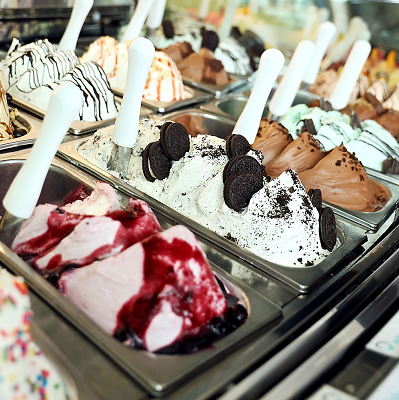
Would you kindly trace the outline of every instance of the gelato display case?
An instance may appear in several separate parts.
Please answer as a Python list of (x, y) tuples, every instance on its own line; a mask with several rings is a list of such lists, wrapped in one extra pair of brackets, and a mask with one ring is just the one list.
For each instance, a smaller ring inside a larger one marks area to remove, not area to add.
[[(138, 137), (126, 160), (127, 170), (120, 172), (110, 160), (116, 145), (112, 138), (116, 117), (90, 122), (74, 121), (52, 161), (33, 217), (47, 211), (40, 223), (30, 218), (15, 244), (8, 246), (0, 240), (0, 266), (23, 278), (29, 289), (33, 314), (32, 332), (36, 341), (62, 375), (68, 400), (124, 399), (147, 400), (158, 398), (169, 400), (302, 399), (383, 400), (397, 396), (399, 303), (399, 175), (384, 173), (363, 166), (354, 156), (349, 158), (349, 167), (362, 182), (381, 188), (384, 205), (362, 211), (337, 206), (301, 183), (300, 172), (285, 169), (279, 176), (268, 175), (261, 148), (237, 141), (232, 132), (250, 97), (257, 71), (247, 76), (239, 76), (224, 87), (181, 80), (186, 99), (167, 102), (142, 98), (138, 121)], [(11, 38), (18, 37), (25, 43), (42, 36), (58, 44), (71, 12), (73, 0), (23, 2), (9, 0), (0, 11), (0, 42), (6, 50)], [(15, 177), (31, 154), (47, 113), (43, 109), (14, 95), (3, 101), (5, 107), (18, 107), (17, 122), (27, 133), (23, 136), (0, 142), (0, 221), (6, 213), (3, 201)], [(129, 20), (135, 2), (128, 0), (96, 0), (78, 41), (77, 65), (85, 65), (79, 58), (94, 40), (108, 34), (117, 37), (119, 28)], [(205, 314), (220, 301), (226, 301), (225, 314), (217, 314), (191, 336), (178, 336), (196, 329), (187, 309), (197, 300), (197, 289), (207, 301), (195, 306)], [(241, 174), (258, 184), (244, 207), (231, 205), (248, 189), (245, 180), (233, 190), (230, 182)], [(321, 97), (298, 89), (292, 106), (313, 106)], [(84, 202), (100, 184), (110, 189), (96, 199), (93, 214), (82, 212)], [(132, 243), (126, 232), (132, 222), (145, 216), (135, 233), (148, 230), (148, 235)], [(263, 120), (256, 135), (261, 137), (262, 123), (279, 128), (275, 131), (294, 143), (293, 135), (279, 122)], [(117, 114), (123, 104), (124, 89), (108, 85)], [(100, 218), (119, 223), (118, 231), (112, 232), (94, 225)], [(302, 19), (311, 2), (305, 1), (300, 7), (296, 30), (306, 29)], [(245, 159), (244, 171), (229, 171), (227, 165), (238, 158)], [(205, 260), (210, 281), (198, 283), (202, 267), (201, 260)], [(311, 132), (311, 115), (298, 129), (298, 135)], [(191, 272), (197, 281), (197, 288), (182, 284)], [(267, 117), (269, 103), (278, 86), (275, 82), (261, 117)], [(147, 342), (161, 338), (168, 344), (149, 349)], [(127, 58), (127, 44), (124, 52), (115, 52), (115, 71), (120, 59)], [(156, 280), (168, 282), (155, 299)], [(87, 227), (88, 235), (74, 236), (77, 225)], [(172, 238), (165, 232), (178, 228), (185, 232)], [(334, 125), (342, 115), (338, 112), (325, 125)], [(129, 319), (139, 326), (139, 334), (124, 320)], [(334, 160), (333, 166), (346, 167), (345, 161)], [(159, 239), (161, 234), (165, 243), (177, 245), (173, 251)], [(139, 250), (118, 258), (134, 246)], [(62, 260), (64, 249), (74, 255)], [(226, 315), (237, 323), (228, 326)], [(237, 21), (246, 19), (241, 9)], [(326, 157), (334, 150), (319, 151)], [(173, 259), (166, 269), (157, 268)], [(277, 23), (282, 15), (278, 14), (271, 22)], [(39, 259), (48, 261), (42, 269)], [(101, 209), (111, 201), (111, 209)], [(124, 130), (132, 135), (130, 125)], [(288, 37), (273, 38), (277, 42)]]

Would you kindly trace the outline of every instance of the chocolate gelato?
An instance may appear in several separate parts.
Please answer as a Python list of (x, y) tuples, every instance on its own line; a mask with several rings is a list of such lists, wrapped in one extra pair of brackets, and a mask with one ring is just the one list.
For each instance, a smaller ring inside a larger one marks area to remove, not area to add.
[(263, 156), (263, 165), (267, 165), (279, 155), (293, 139), (287, 129), (281, 124), (266, 118), (262, 118), (255, 140), (252, 146), (253, 149), (261, 151)]
[(323, 157), (323, 153), (317, 140), (308, 132), (304, 132), (299, 135), (297, 139), (292, 142), (283, 150), (281, 154), (272, 161), (266, 165), (265, 169), (268, 175), (274, 178), (278, 176), (283, 172), (289, 168), (294, 170), (295, 172), (299, 173), (314, 167)]
[(225, 85), (229, 83), (230, 79), (227, 72), (224, 70), (223, 65), (219, 60), (215, 59), (212, 52), (206, 48), (202, 48), (198, 53), (193, 53), (181, 61), (176, 64), (183, 77), (189, 78), (196, 82), (208, 83), (218, 85)]
[(391, 197), (389, 190), (379, 183), (369, 178), (363, 166), (354, 155), (347, 151), (345, 147), (342, 145), (335, 148), (313, 168), (298, 174), (300, 179), (307, 190), (315, 187), (321, 189), (324, 200), (341, 207), (356, 211), (365, 211), (369, 212), (376, 211), (382, 208)]

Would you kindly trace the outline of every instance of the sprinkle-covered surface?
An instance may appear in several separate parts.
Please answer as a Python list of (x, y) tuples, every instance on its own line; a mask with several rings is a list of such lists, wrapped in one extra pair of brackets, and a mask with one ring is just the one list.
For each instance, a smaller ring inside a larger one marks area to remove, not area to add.
[(61, 400), (65, 399), (64, 389), (60, 376), (41, 351), (33, 341), (30, 327), (32, 315), (27, 287), (22, 278), (13, 276), (4, 269), (0, 269), (0, 400)]

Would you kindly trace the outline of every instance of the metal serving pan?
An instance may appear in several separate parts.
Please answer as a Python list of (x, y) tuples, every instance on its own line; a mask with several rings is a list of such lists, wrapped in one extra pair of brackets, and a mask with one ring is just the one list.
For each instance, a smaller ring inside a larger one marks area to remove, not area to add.
[[(151, 393), (156, 394), (162, 393), (190, 377), (194, 372), (198, 374), (207, 364), (231, 353), (255, 334), (265, 330), (281, 316), (281, 309), (270, 301), (253, 290), (214, 264), (212, 268), (230, 290), (238, 297), (250, 314), (245, 324), (229, 335), (213, 344), (210, 348), (188, 355), (158, 355), (143, 351), (128, 348), (105, 332), (81, 310), (65, 297), (60, 294), (58, 290), (16, 255), (6, 246), (0, 242), (0, 261), (16, 274), (21, 275), (32, 289), (58, 312), (74, 325), (91, 340), (95, 343), (127, 373)], [(61, 160), (54, 160), (44, 185), (39, 203), (56, 202), (62, 199), (83, 181), (90, 188), (94, 188), (96, 180), (88, 176)], [(0, 193), (0, 201), (3, 197), (9, 184), (22, 165), (26, 156), (16, 158), (11, 156), (4, 160), (0, 161), (0, 170), (4, 181)], [(176, 225), (176, 221), (154, 210), (156, 215), (164, 229)], [(127, 205), (129, 197), (119, 191), (118, 194), (122, 205)]]
[[(180, 223), (189, 227), (192, 231), (244, 261), (249, 263), (292, 287), (299, 292), (306, 293), (335, 267), (342, 263), (355, 249), (367, 240), (364, 230), (357, 228), (342, 218), (338, 218), (337, 223), (340, 246), (336, 249), (324, 260), (315, 266), (303, 268), (282, 266), (269, 262), (247, 250), (240, 247), (234, 243), (199, 224), (133, 187), (120, 179), (86, 161), (78, 152), (79, 147), (86, 139), (81, 139), (62, 144), (57, 151), (59, 155), (72, 163), (105, 181), (129, 195), (143, 199), (155, 210), (159, 210)], [(213, 124), (215, 130), (221, 128), (217, 124)], [(214, 119), (222, 125), (219, 116)], [(205, 116), (204, 112), (196, 110), (200, 115)], [(218, 130), (220, 135), (224, 132)], [(174, 118), (170, 116), (166, 119)]]
[(41, 124), (30, 117), (22, 111), (18, 110), (18, 114), (19, 114), (16, 118), (18, 122), (22, 124), (26, 129), (28, 133), (21, 137), (7, 140), (3, 141), (0, 141), (0, 151), (31, 145), (34, 143), (37, 138), (40, 131)]
[[(229, 94), (224, 97), (219, 99), (215, 99), (199, 107), (203, 110), (208, 111), (227, 117), (237, 120), (241, 114), (249, 98), (248, 96), (241, 94)], [(310, 105), (313, 100), (320, 99), (320, 97), (301, 90), (298, 90), (292, 105), (294, 106), (298, 104), (305, 104)], [(266, 117), (268, 110), (268, 104), (274, 94), (276, 90), (277, 84), (271, 91), (266, 104), (262, 117)]]
[[(75, 135), (80, 135), (90, 133), (105, 127), (114, 123), (117, 118), (112, 118), (107, 120), (92, 122), (78, 121), (74, 121), (68, 131), (69, 132)], [(13, 95), (12, 103), (19, 109), (23, 109), (43, 119), (45, 115), (45, 111)], [(152, 110), (141, 106), (140, 116), (145, 116), (151, 114)], [(121, 103), (121, 99), (116, 99), (116, 102), (118, 109)]]
[[(211, 94), (205, 92), (197, 89), (188, 87), (189, 86), (184, 85), (184, 91), (186, 99), (182, 100), (177, 100), (170, 102), (163, 102), (154, 100), (142, 99), (142, 104), (160, 113), (169, 112), (176, 109), (199, 103), (207, 102), (211, 98)], [(113, 92), (118, 96), (123, 97), (124, 93), (124, 89), (118, 88), (112, 88)]]
[(225, 85), (216, 85), (208, 83), (202, 83), (196, 82), (189, 78), (182, 77), (183, 81), (185, 84), (204, 91), (210, 93), (216, 97), (221, 97), (234, 90), (235, 90), (244, 85), (255, 80), (257, 74), (256, 70), (255, 72), (249, 75), (243, 75), (233, 74), (229, 73), (229, 75), (232, 79), (232, 81)]

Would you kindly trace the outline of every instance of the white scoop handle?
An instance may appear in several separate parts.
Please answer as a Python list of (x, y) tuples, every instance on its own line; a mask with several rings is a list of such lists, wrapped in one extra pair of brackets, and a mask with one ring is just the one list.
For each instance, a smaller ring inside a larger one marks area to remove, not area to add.
[(251, 145), (255, 140), (259, 125), (265, 106), (267, 100), (273, 85), (284, 64), (284, 56), (278, 49), (267, 49), (262, 55), (260, 59), (260, 63), (255, 83), (248, 101), (235, 126), (232, 134), (240, 134), (246, 137), (246, 138)]
[(138, 132), (141, 102), (148, 74), (155, 55), (155, 49), (152, 43), (147, 39), (141, 37), (132, 41), (128, 50), (128, 69), (126, 86), (124, 95), (120, 110), (118, 114), (113, 133), (112, 141), (119, 146), (132, 148), (137, 139)]
[(74, 51), (76, 47), (77, 41), (86, 18), (92, 7), (95, 0), (75, 0), (71, 16), (66, 29), (62, 37), (58, 47), (59, 51), (73, 50)]
[(300, 42), (296, 48), (291, 60), (281, 81), (269, 104), (269, 112), (276, 116), (281, 117), (287, 113), (293, 102), (297, 91), (299, 87), (309, 62), (313, 55), (316, 46), (309, 40), (305, 40)]
[(228, 0), (224, 15), (223, 21), (221, 26), (219, 30), (219, 40), (222, 41), (231, 35), (230, 34), (231, 30), (234, 16), (237, 9), (240, 4), (241, 0)]
[(345, 64), (341, 74), (338, 79), (334, 89), (329, 100), (334, 109), (339, 110), (345, 108), (348, 103), (351, 93), (369, 55), (371, 50), (371, 46), (369, 42), (364, 40), (359, 40), (354, 45)]
[(202, 0), (201, 3), (199, 10), (198, 15), (199, 20), (204, 20), (206, 17), (208, 13), (210, 4), (210, 0)]
[(4, 208), (10, 213), (16, 217), (26, 219), (30, 217), (37, 203), (46, 177), (50, 166), (56, 152), (71, 124), (79, 112), (83, 104), (83, 94), (73, 83), (67, 83), (57, 87), (52, 94), (47, 112), (44, 119), (39, 135), (31, 151), (27, 160), (22, 167), (12, 183), (3, 201)]
[(132, 17), (121, 39), (121, 42), (125, 42), (133, 39), (139, 37), (145, 21), (151, 10), (156, 0), (139, 0), (137, 4)]
[(331, 62), (336, 62), (344, 58), (347, 53), (353, 44), (359, 39), (359, 35), (361, 35), (364, 30), (367, 30), (367, 26), (361, 18), (357, 18), (351, 20), (347, 33), (344, 36), (339, 42), (334, 45), (327, 55)]
[(162, 23), (166, 5), (166, 0), (155, 0), (154, 4), (148, 16), (146, 24), (148, 28), (156, 30)]
[(308, 67), (302, 81), (310, 85), (315, 82), (319, 72), (321, 62), (324, 56), (328, 46), (336, 32), (336, 26), (331, 22), (327, 21), (322, 23), (319, 27), (315, 43), (315, 50), (311, 59)]

